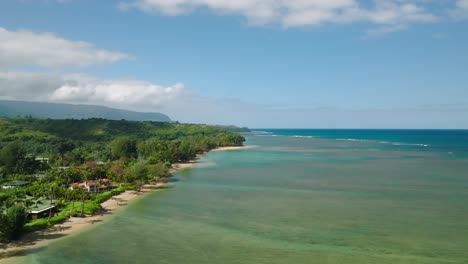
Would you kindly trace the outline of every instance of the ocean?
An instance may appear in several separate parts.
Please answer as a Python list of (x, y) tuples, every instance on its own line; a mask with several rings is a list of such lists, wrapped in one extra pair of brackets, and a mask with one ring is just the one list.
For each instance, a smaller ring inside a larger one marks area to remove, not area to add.
[(253, 264), (298, 263), (360, 263), (398, 264), (403, 263), (468, 263), (468, 130), (280, 130), (262, 129), (246, 134), (248, 149), (207, 153), (194, 168), (177, 173), (174, 178), (172, 188), (149, 195), (133, 203), (107, 220), (84, 232), (53, 242), (49, 246), (17, 259), (17, 263), (192, 263)]

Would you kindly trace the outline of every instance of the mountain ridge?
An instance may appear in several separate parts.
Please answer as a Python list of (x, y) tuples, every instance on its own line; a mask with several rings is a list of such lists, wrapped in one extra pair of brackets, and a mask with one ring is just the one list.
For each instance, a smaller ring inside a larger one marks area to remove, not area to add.
[(76, 119), (99, 118), (114, 120), (119, 120), (123, 119), (131, 121), (150, 121), (171, 122), (170, 117), (164, 114), (156, 112), (139, 112), (114, 108), (96, 105), (72, 104), (60, 103), (36, 102), (9, 100), (0, 100), (0, 117), (9, 117), (30, 116), (36, 118), (67, 119)]

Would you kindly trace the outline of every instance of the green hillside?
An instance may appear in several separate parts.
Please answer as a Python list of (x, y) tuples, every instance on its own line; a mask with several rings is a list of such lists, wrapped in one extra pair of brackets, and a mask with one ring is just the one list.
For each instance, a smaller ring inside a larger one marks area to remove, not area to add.
[[(233, 132), (229, 132), (230, 128), (216, 126), (159, 122), (146, 121), (142, 122), (136, 121), (116, 120), (94, 119), (45, 119), (23, 118), (0, 118), (0, 147), (6, 145), (10, 142), (16, 141), (20, 142), (29, 153), (36, 155), (47, 155), (52, 156), (57, 154), (57, 149), (63, 148), (63, 145), (70, 145), (75, 147), (73, 149), (86, 146), (88, 148), (92, 146), (99, 149), (105, 148), (106, 144), (119, 137), (130, 137), (142, 142), (149, 139), (154, 139), (178, 142), (184, 140), (196, 140), (204, 144), (203, 149), (208, 149), (218, 146), (241, 145), (243, 141), (243, 137)], [(96, 158), (107, 159), (108, 153), (103, 152)]]

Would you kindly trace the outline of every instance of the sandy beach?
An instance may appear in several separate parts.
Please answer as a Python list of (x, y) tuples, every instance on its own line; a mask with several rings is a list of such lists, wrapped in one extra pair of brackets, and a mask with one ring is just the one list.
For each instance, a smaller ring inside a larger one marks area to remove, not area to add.
[(86, 229), (97, 223), (102, 222), (105, 218), (114, 213), (122, 207), (142, 196), (146, 193), (159, 189), (163, 189), (166, 184), (162, 183), (144, 185), (140, 192), (134, 191), (127, 191), (115, 196), (101, 204), (102, 208), (102, 212), (96, 215), (83, 217), (72, 217), (60, 224), (58, 224), (50, 228), (30, 233), (23, 236), (20, 240), (4, 245), (5, 244), (0, 245), (0, 259), (12, 257), (19, 255), (26, 251), (46, 246), (50, 242), (59, 239), (68, 235), (74, 234)]
[[(60, 224), (58, 224), (50, 228), (30, 233), (23, 236), (20, 240), (6, 244), (0, 244), (0, 260), (5, 259), (12, 259), (16, 256), (20, 256), (27, 252), (47, 246), (47, 244), (69, 235), (75, 234), (87, 229), (105, 220), (108, 216), (113, 214), (121, 208), (143, 196), (147, 193), (160, 189), (164, 189), (167, 184), (163, 183), (156, 184), (145, 184), (140, 192), (134, 191), (127, 191), (115, 196), (101, 204), (103, 209), (101, 214), (83, 217), (72, 217)], [(200, 156), (199, 156), (194, 160), (183, 163), (178, 163), (172, 165), (171, 173), (190, 168), (196, 164)], [(226, 147), (218, 148), (212, 151), (223, 151), (244, 149), (249, 147), (243, 146), (238, 147)]]
[(253, 145), (248, 145), (250, 146), (233, 146), (225, 147), (221, 147), (211, 150), (212, 151), (227, 151), (234, 150), (249, 149), (257, 147)]

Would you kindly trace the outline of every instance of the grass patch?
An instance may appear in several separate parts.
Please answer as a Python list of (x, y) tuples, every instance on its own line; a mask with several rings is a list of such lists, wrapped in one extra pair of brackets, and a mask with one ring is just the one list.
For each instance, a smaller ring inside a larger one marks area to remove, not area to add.
[(25, 231), (27, 232), (31, 232), (51, 227), (56, 224), (61, 223), (68, 219), (68, 215), (62, 214), (58, 214), (50, 218), (45, 218), (33, 220), (26, 224), (25, 227)]
[(118, 195), (126, 191), (126, 188), (124, 187), (119, 187), (119, 188), (109, 191), (101, 193), (96, 196), (94, 200), (97, 204), (100, 204), (108, 200), (112, 197), (116, 195)]
[[(72, 216), (79, 216), (81, 213), (82, 208), (82, 204), (81, 201), (75, 201), (74, 203), (70, 202), (67, 203), (60, 213), (61, 214)], [(84, 214), (89, 215), (93, 215), (101, 209), (101, 205), (97, 203), (93, 200), (88, 200), (84, 202)]]

